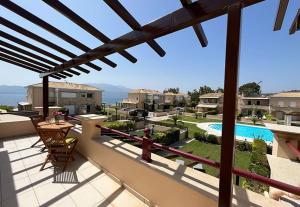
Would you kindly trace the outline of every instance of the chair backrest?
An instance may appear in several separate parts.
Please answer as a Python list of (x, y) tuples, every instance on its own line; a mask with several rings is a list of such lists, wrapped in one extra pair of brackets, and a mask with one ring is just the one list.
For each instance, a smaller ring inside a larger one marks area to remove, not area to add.
[(46, 147), (47, 148), (49, 149), (59, 147), (63, 147), (67, 148), (67, 144), (65, 140), (65, 133), (60, 129), (44, 129), (40, 127), (37, 127), (37, 130), (40, 136)]
[(44, 121), (44, 119), (42, 115), (34, 115), (36, 116), (31, 116), (30, 118), (34, 127), (35, 127), (36, 130), (37, 128), (38, 123)]

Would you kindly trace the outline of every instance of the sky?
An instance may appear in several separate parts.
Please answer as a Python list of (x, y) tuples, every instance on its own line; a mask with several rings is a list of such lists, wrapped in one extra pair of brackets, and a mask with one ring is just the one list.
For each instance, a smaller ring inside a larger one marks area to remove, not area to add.
[[(138, 59), (137, 63), (132, 63), (117, 53), (106, 57), (118, 64), (117, 68), (112, 68), (97, 60), (92, 62), (103, 68), (99, 73), (91, 69), (91, 73), (65, 79), (69, 82), (82, 83), (105, 83), (125, 86), (129, 88), (148, 88), (160, 90), (171, 87), (179, 87), (182, 92), (198, 88), (203, 85), (207, 85), (213, 88), (223, 87), (225, 62), (227, 14), (209, 21), (201, 23), (208, 40), (207, 48), (202, 48), (192, 28), (187, 28), (166, 36), (156, 39), (159, 44), (166, 52), (165, 56), (161, 57), (146, 44), (142, 44), (127, 50)], [(249, 82), (261, 82), (262, 91), (266, 93), (296, 89), (300, 89), (300, 31), (291, 36), (287, 33), (296, 13), (300, 6), (300, 0), (291, 0), (284, 21), (281, 31), (274, 32), (273, 27), (279, 1), (269, 0), (243, 9), (241, 39), (239, 85)], [(119, 17), (101, 0), (90, 0), (86, 1), (78, 0), (60, 0), (66, 5), (102, 32), (113, 39), (133, 30)], [(101, 42), (40, 0), (14, 0), (14, 2), (93, 49), (102, 44)], [(120, 1), (137, 20), (142, 26), (181, 7), (180, 0), (141, 0), (137, 1), (129, 0)], [(27, 85), (40, 82), (39, 74), (0, 61), (0, 85)], [(1, 6), (0, 7), (0, 14), (9, 20), (49, 40), (78, 55), (83, 54), (84, 52)], [(67, 60), (70, 58), (1, 25), (0, 29), (46, 50)]]

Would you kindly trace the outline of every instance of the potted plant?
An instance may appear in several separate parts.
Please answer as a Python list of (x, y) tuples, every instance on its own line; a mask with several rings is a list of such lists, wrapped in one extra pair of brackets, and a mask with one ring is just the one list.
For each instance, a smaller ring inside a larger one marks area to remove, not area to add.
[(53, 113), (54, 121), (55, 119), (55, 124), (59, 124), (60, 117), (63, 115), (62, 112), (58, 111), (54, 111)]
[(69, 113), (69, 109), (68, 108), (64, 108), (64, 107), (60, 109), (59, 112), (62, 113), (60, 114), (64, 116), (64, 120), (68, 120)]

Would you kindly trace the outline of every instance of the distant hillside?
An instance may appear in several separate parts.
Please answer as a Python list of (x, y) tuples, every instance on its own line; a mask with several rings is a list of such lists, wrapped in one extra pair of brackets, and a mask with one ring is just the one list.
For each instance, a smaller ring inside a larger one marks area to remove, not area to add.
[(23, 86), (14, 86), (0, 85), (0, 94), (26, 94), (26, 88)]

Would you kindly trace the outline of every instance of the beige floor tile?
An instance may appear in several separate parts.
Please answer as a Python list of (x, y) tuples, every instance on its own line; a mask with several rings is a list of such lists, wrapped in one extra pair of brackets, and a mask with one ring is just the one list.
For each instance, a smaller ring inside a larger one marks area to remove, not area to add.
[(95, 189), (89, 184), (84, 184), (86, 185), (81, 186), (77, 189), (73, 191), (69, 194), (72, 199), (76, 205), (76, 206), (81, 207), (94, 206), (95, 204), (100, 202), (104, 200), (104, 196), (102, 195)]
[(33, 190), (30, 190), (12, 197), (6, 200), (3, 200), (2, 205), (2, 207), (35, 207), (39, 206), (37, 199)]
[(90, 166), (86, 168), (81, 170), (77, 170), (80, 174), (82, 176), (85, 178), (89, 178), (97, 174), (99, 174), (99, 173), (101, 170), (93, 165)]
[(40, 171), (34, 174), (29, 174), (29, 178), (31, 183), (33, 186), (33, 187), (37, 187), (42, 186), (46, 184), (51, 183), (53, 182), (54, 172), (52, 170), (48, 169), (46, 170)]
[(32, 185), (31, 187), (30, 181), (28, 177), (25, 177), (14, 181), (12, 180), (5, 180), (1, 182), (1, 190), (2, 198), (5, 199), (9, 199), (9, 198), (14, 196), (17, 194), (21, 194), (27, 191), (33, 190), (32, 189)]
[(37, 198), (41, 206), (42, 204), (47, 205), (52, 204), (66, 196), (62, 194), (66, 191), (65, 190), (60, 184), (47, 183), (47, 184), (41, 186), (35, 187), (33, 187), (34, 190)]
[(127, 190), (123, 190), (120, 194), (111, 201), (111, 204), (115, 207), (140, 207), (144, 205), (144, 203), (140, 200), (135, 197), (129, 192)]
[(102, 201), (101, 201), (97, 203), (94, 205), (92, 206), (95, 207), (115, 207), (113, 206), (109, 203), (104, 200)]
[(48, 206), (55, 207), (76, 207), (76, 206), (72, 199), (68, 196), (64, 196), (64, 197), (54, 203)]
[(91, 180), (91, 185), (98, 191), (107, 198), (108, 197), (114, 193), (116, 191), (121, 188), (121, 185), (115, 181), (107, 175), (104, 174), (104, 175), (92, 181)]

